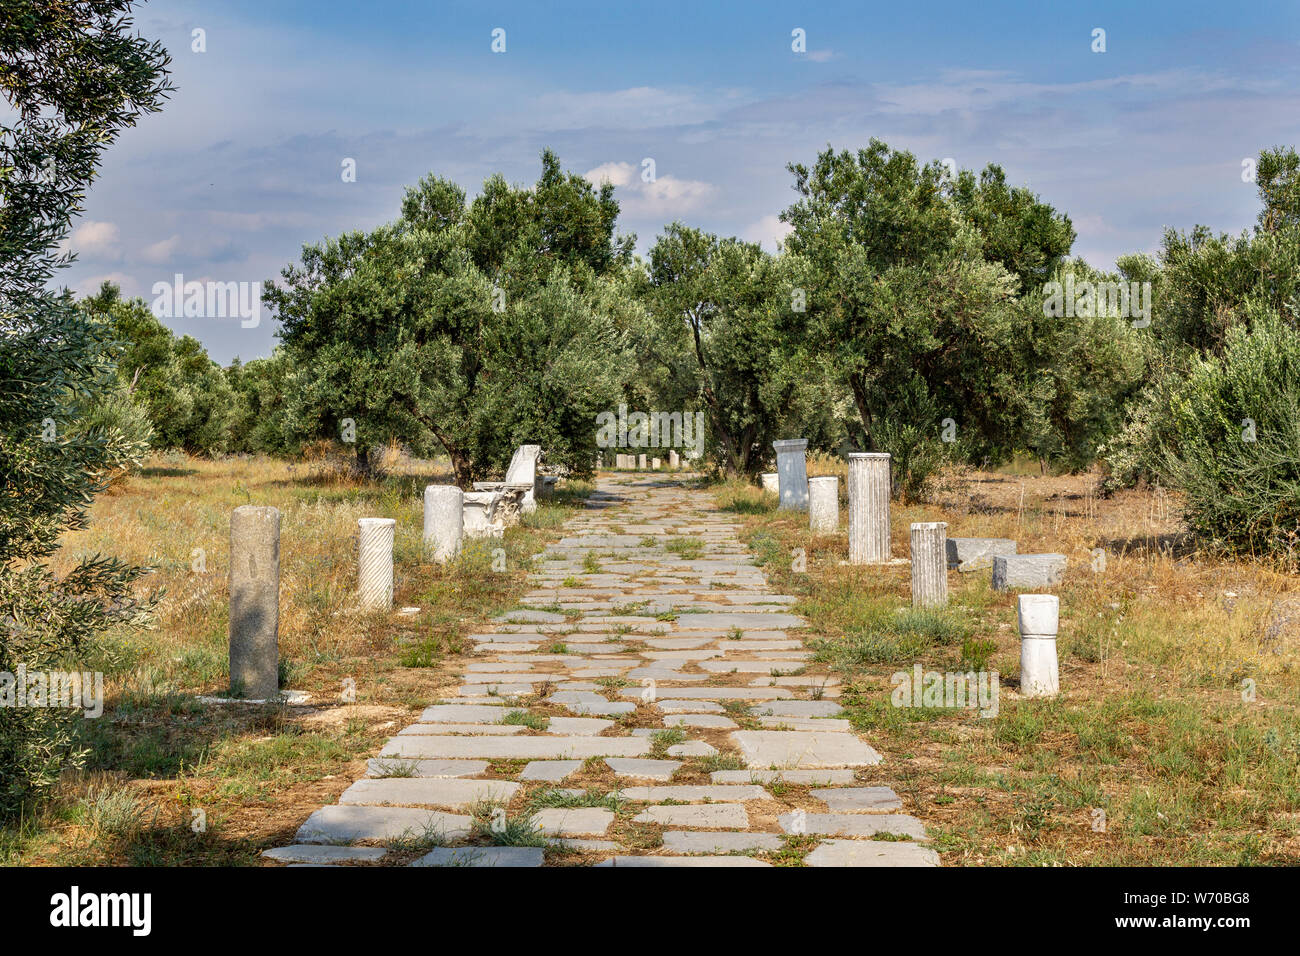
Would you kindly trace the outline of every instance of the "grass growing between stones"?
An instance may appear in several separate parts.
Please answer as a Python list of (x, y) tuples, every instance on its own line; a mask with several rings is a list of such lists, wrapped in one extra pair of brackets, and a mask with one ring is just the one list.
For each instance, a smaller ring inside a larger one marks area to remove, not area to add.
[[(105, 713), (81, 724), (82, 745), (90, 752), (85, 772), (66, 775), (51, 801), (0, 831), (0, 862), (17, 865), (65, 864), (170, 865), (257, 864), (261, 848), (288, 843), (301, 821), (365, 773), (365, 762), (388, 737), (455, 682), (441, 665), (466, 649), (465, 635), (482, 621), (513, 606), (526, 590), (529, 565), (591, 487), (569, 482), (502, 539), (467, 548), (449, 567), (436, 566), (423, 555), (421, 495), (425, 484), (450, 481), (446, 464), (398, 460), (380, 477), (366, 481), (325, 460), (291, 463), (257, 457), (209, 461), (171, 455), (159, 458), (94, 501), (89, 528), (66, 535), (54, 569), (61, 574), (80, 555), (98, 551), (155, 568), (141, 584), (164, 592), (152, 629), (113, 633), (76, 665), (105, 673)], [(286, 685), (312, 695), (306, 707), (199, 704), (195, 697), (227, 693), (229, 512), (248, 503), (273, 505), (282, 511), (279, 645)], [(394, 614), (364, 614), (355, 610), (357, 518), (396, 517)], [(141, 826), (105, 832), (102, 813), (88, 811), (84, 802), (107, 787), (129, 794), (141, 805)], [(395, 612), (402, 607), (420, 608), (410, 617)]]
[[(951, 475), (931, 503), (891, 508), (893, 556), (906, 557), (910, 522), (947, 520), (949, 536), (1013, 537), (1022, 553), (1061, 551), (1070, 562), (1061, 597), (1061, 697), (1051, 701), (1018, 697), (1019, 646), (1014, 596), (991, 591), (988, 571), (950, 574), (950, 605), (941, 612), (911, 612), (908, 567), (848, 567), (843, 465), (810, 463), (810, 474), (840, 472), (842, 507), (839, 534), (811, 535), (806, 516), (778, 513), (772, 497), (738, 481), (714, 485), (715, 501), (744, 526), (743, 537), (777, 591), (799, 597), (792, 610), (810, 621), (804, 637), (816, 658), (809, 671), (832, 671), (844, 680), (840, 701), (853, 725), (886, 759), (859, 774), (861, 782), (894, 786), (909, 812), (924, 820), (946, 865), (1242, 865), (1300, 863), (1300, 658), (1300, 582), (1253, 563), (1224, 561), (1195, 552), (1165, 494), (1134, 490), (1099, 500), (1091, 492), (1095, 475), (1028, 477), (1008, 472)], [(995, 669), (1001, 676), (998, 714), (989, 718), (961, 709), (892, 706), (893, 674), (917, 665), (940, 673)], [(1092, 548), (1108, 552), (1105, 572), (1092, 571)], [(768, 856), (774, 862), (793, 862), (798, 853), (784, 850)], [(806, 554), (806, 573), (795, 570), (798, 550)]]

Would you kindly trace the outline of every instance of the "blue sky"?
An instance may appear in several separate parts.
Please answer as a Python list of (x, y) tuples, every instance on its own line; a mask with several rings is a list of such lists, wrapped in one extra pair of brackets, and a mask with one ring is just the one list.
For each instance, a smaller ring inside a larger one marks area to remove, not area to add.
[[(891, 3), (497, 3), (155, 0), (137, 8), (137, 28), (171, 50), (177, 90), (161, 114), (145, 118), (110, 151), (69, 243), (79, 258), (60, 280), (84, 293), (106, 278), (147, 299), (158, 281), (256, 282), (277, 276), (307, 242), (394, 219), (404, 187), (430, 172), (452, 177), (472, 195), (493, 171), (521, 184), (536, 180), (541, 148), (554, 147), (567, 169), (615, 182), (623, 210), (619, 230), (637, 233), (640, 252), (674, 219), (775, 247), (783, 232), (776, 216), (794, 199), (786, 162), (808, 162), (828, 144), (855, 150), (874, 136), (921, 156), (979, 170), (992, 161), (1071, 217), (1078, 235), (1074, 251), (1103, 268), (1128, 251), (1155, 251), (1166, 226), (1238, 231), (1253, 223), (1258, 203), (1253, 184), (1242, 182), (1242, 161), (1266, 146), (1300, 144), (1300, 5), (1293, 3)], [(273, 321), (247, 328), (236, 318), (168, 319), (177, 332), (195, 335), (219, 362), (268, 355), (275, 342)], [(657, 179), (646, 185), (638, 174), (644, 159), (653, 158)], [(791, 51), (793, 29), (806, 31), (806, 54)], [(493, 29), (505, 29), (506, 52), (491, 52)], [(1094, 28), (1106, 30), (1106, 53), (1092, 52)], [(356, 182), (341, 177), (344, 159), (356, 160)], [(192, 51), (194, 29), (205, 31), (206, 52)]]

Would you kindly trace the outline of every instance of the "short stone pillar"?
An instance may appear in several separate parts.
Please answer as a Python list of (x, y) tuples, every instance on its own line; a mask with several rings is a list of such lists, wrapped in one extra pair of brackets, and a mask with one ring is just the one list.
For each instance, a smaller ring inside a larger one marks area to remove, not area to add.
[(891, 484), (890, 469), (891, 459), (888, 453), (849, 453), (848, 458), (849, 543), (849, 560), (851, 564), (887, 563), (890, 559), (890, 502)]
[(673, 470), (680, 468), (680, 457), (677, 451), (669, 449), (667, 456), (668, 467)]
[(1020, 677), (1020, 693), (1026, 697), (1049, 697), (1059, 694), (1059, 675), (1056, 642), (1059, 623), (1059, 601), (1056, 595), (1036, 594), (1024, 594), (1017, 597), (1018, 625), (1021, 636)]
[(912, 604), (914, 608), (946, 606), (948, 599), (947, 564), (946, 555), (946, 522), (924, 522), (910, 524)]
[(461, 549), (464, 533), (463, 491), (454, 485), (428, 485), (424, 493), (423, 534), (424, 547), (437, 563), (442, 564), (454, 559)]
[(637, 461), (637, 468), (644, 471), (647, 467), (647, 454), (639, 454)]
[(236, 508), (231, 515), (228, 583), (229, 587), (229, 672), (232, 692), (251, 699), (271, 699), (279, 694), (278, 620), (280, 565), (280, 512), (274, 507), (248, 505)]
[(391, 610), (393, 601), (393, 549), (396, 519), (374, 518), (361, 518), (359, 522), (359, 605), (366, 610)]
[(806, 469), (806, 459), (807, 439), (790, 439), (774, 441), (773, 445), (777, 455), (778, 491), (780, 500), (779, 508), (783, 510), (806, 510), (808, 506), (808, 481)]
[(809, 499), (810, 530), (814, 533), (835, 533), (838, 529), (839, 515), (838, 476), (823, 476), (808, 479)]
[(657, 457), (651, 460), (651, 466), (652, 470), (659, 470), (661, 467), (661, 459)]
[(775, 494), (779, 494), (779, 479), (777, 473), (762, 473), (760, 476), (763, 491)]

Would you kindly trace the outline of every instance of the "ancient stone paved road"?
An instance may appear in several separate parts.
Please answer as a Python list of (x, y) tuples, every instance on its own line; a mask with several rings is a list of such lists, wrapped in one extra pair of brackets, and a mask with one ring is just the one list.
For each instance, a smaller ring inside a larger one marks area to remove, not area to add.
[[(921, 822), (906, 813), (893, 790), (859, 781), (859, 770), (880, 763), (881, 756), (840, 718), (835, 677), (800, 673), (810, 655), (799, 636), (805, 621), (784, 609), (795, 599), (770, 592), (761, 569), (753, 564), (729, 515), (714, 509), (711, 497), (663, 474), (603, 475), (587, 505), (536, 564), (524, 606), (473, 636), (477, 652), (463, 664), (456, 696), (433, 703), (369, 762), (369, 774), (302, 824), (293, 846), (267, 851), (267, 856), (293, 865), (408, 861), (417, 837), (436, 834), (440, 847), (422, 850), (413, 865), (765, 866), (790, 833), (821, 840), (803, 859), (811, 866), (938, 866)], [(623, 805), (540, 808), (533, 817), (550, 846), (487, 846), (471, 833), (470, 808), (491, 800), (509, 814), (593, 790), (618, 792)], [(551, 716), (544, 731), (515, 722), (526, 709), (510, 700), (541, 694), (533, 713)]]

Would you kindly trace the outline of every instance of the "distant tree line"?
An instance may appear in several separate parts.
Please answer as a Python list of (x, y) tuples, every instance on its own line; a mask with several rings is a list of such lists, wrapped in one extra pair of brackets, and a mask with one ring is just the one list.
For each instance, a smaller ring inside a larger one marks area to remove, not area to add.
[[(450, 180), (429, 176), (407, 191), (394, 222), (308, 246), (263, 295), (283, 324), (273, 356), (219, 369), (191, 337), (176, 338), (139, 300), (125, 301), (111, 285), (81, 304), (88, 314), (107, 316), (118, 339), (118, 408), (142, 410), (138, 438), (189, 452), (294, 454), (307, 441), (339, 438), (350, 420), (360, 467), (374, 445), (396, 440), (418, 454), (446, 453), (461, 484), (502, 472), (518, 443), (541, 443), (551, 463), (589, 474), (598, 456), (596, 415), (616, 407), (706, 413), (708, 461), (722, 474), (751, 476), (771, 464), (773, 439), (799, 435), (823, 452), (887, 451), (893, 456), (896, 494), (922, 499), (945, 465), (993, 466), (1027, 455), (1046, 469), (1078, 471), (1102, 462), (1105, 490), (1153, 480), (1187, 491), (1193, 527), (1221, 544), (1262, 554), (1293, 546), (1281, 528), (1292, 516), (1297, 451), (1293, 357), (1300, 240), (1297, 157), (1294, 149), (1265, 150), (1257, 166), (1262, 209), (1255, 230), (1235, 236), (1168, 231), (1160, 256), (1124, 256), (1110, 274), (1070, 256), (1076, 234), (1069, 219), (995, 167), (954, 173), (875, 140), (857, 152), (825, 150), (811, 166), (789, 165), (798, 199), (780, 215), (791, 229), (779, 253), (677, 222), (668, 225), (644, 258), (633, 255), (634, 236), (618, 235), (615, 190), (566, 172), (548, 149), (536, 184), (519, 188), (495, 174), (472, 201)], [(1239, 509), (1219, 500), (1231, 482), (1248, 480), (1266, 490)]]

